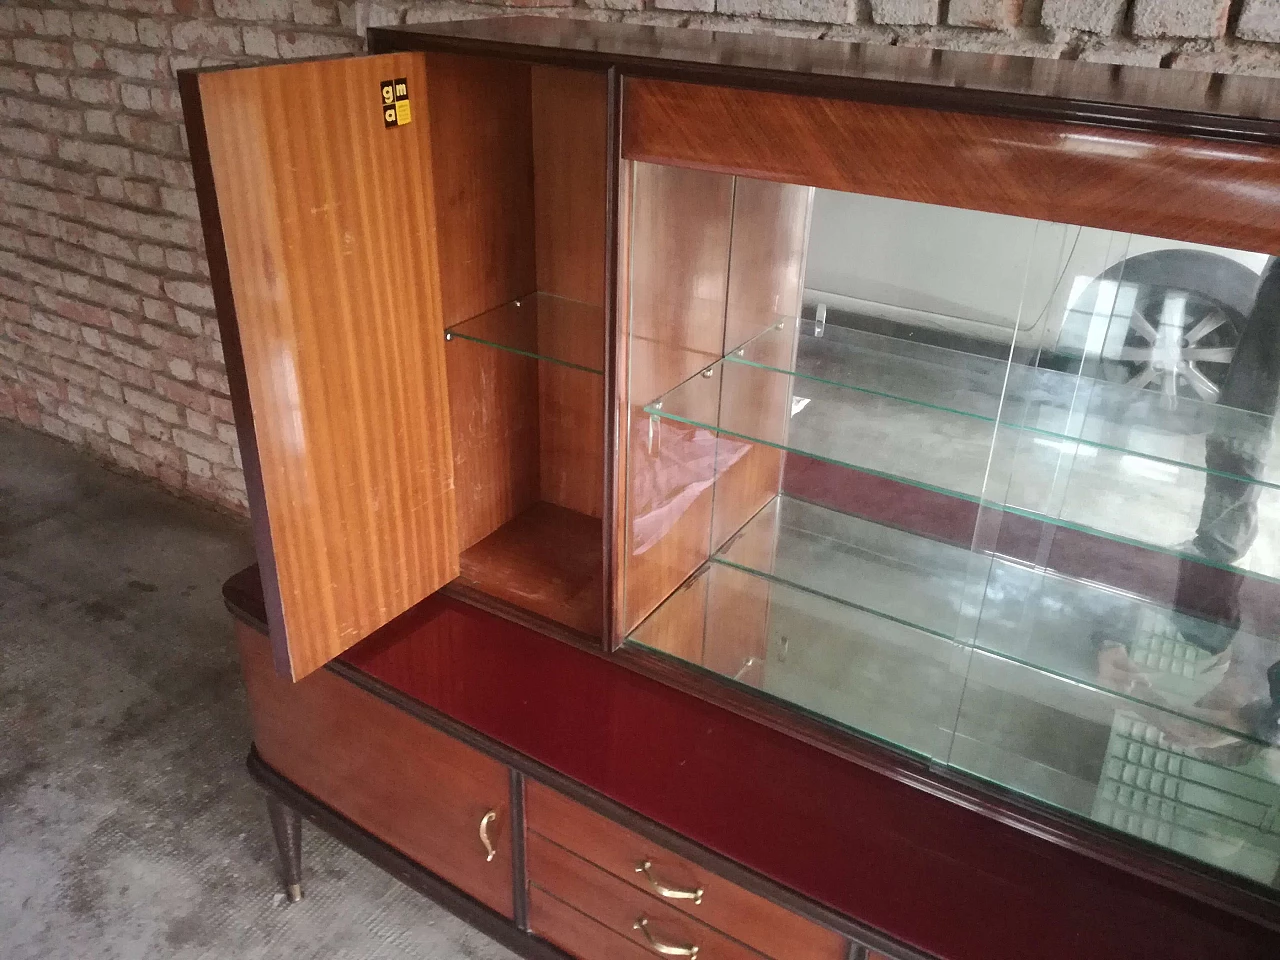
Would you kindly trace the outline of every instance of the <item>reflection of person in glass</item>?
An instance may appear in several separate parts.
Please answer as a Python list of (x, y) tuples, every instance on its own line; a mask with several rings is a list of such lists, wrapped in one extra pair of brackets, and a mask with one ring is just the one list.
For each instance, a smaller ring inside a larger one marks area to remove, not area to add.
[[(1172, 741), (1198, 751), (1212, 751), (1228, 763), (1234, 750), (1248, 746), (1233, 731), (1280, 747), (1280, 661), (1255, 642), (1247, 650), (1242, 642), (1240, 593), (1248, 578), (1229, 569), (1247, 553), (1258, 534), (1258, 502), (1263, 488), (1252, 481), (1263, 478), (1272, 440), (1272, 424), (1280, 398), (1280, 258), (1268, 261), (1227, 373), (1218, 404), (1259, 416), (1217, 417), (1206, 441), (1206, 472), (1201, 514), (1195, 536), (1184, 552), (1205, 560), (1184, 559), (1180, 565), (1173, 607), (1185, 615), (1177, 621), (1180, 637), (1198, 649), (1193, 672), (1179, 697), (1131, 660), (1123, 644), (1105, 642), (1099, 652), (1099, 678), (1106, 685), (1154, 704), (1167, 705), (1176, 715), (1152, 711), (1148, 718)], [(1250, 750), (1238, 752), (1238, 763), (1248, 759)]]

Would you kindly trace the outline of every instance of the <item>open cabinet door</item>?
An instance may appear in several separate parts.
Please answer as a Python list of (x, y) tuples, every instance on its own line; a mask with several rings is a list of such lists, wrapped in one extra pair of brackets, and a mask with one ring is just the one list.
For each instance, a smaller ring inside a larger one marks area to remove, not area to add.
[(296, 680), (308, 674), (458, 575), (458, 554), (427, 116), (430, 93), (422, 54), (395, 54), (183, 75), (182, 88), (210, 264), (249, 492), (277, 667)]

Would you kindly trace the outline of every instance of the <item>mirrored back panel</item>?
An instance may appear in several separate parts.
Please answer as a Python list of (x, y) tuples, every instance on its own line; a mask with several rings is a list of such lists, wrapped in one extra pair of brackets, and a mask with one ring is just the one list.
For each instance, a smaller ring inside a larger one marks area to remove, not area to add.
[(619, 614), (629, 642), (660, 651), (848, 729), (1269, 886), (1277, 884), (1280, 858), (1280, 452), (1271, 439), (1280, 381), (1280, 271), (1266, 254), (638, 162), (623, 165), (630, 179), (626, 328), (625, 500)]

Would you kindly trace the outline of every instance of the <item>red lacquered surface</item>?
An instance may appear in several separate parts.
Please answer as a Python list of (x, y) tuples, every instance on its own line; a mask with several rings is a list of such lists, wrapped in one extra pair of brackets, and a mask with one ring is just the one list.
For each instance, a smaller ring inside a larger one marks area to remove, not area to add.
[(957, 960), (1097, 960), (1101, 958), (1270, 958), (1280, 957), (1280, 938), (1237, 917), (1006, 825), (807, 744), (585, 651), (454, 600), (436, 597), (345, 654), (345, 660), (405, 693), (735, 860), (924, 950)]

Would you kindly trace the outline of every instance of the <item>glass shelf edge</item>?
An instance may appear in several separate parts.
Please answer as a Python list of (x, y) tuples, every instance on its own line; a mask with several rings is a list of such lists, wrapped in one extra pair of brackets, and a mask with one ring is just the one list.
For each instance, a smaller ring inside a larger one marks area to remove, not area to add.
[(520, 308), (526, 303), (532, 302), (535, 306), (543, 302), (552, 302), (570, 305), (573, 309), (598, 314), (600, 318), (599, 327), (603, 352), (603, 308), (568, 298), (541, 292), (536, 292), (511, 300), (445, 328), (445, 340), (458, 339), (536, 360), (599, 376), (604, 374), (603, 365), (598, 368), (553, 355), (549, 352), (539, 352), (503, 342), (497, 337), (483, 337), (468, 331), (467, 327), (487, 317), (512, 308)]
[(658, 400), (646, 405), (643, 409), (649, 415), (779, 450), (846, 469), (972, 503), (982, 508), (1018, 516), (1060, 528), (1073, 530), (1113, 542), (1125, 544), (1182, 560), (1187, 560), (1266, 583), (1280, 584), (1280, 576), (1273, 576), (1174, 548), (1159, 545), (1013, 505), (999, 503), (988, 499), (871, 468), (861, 466), (676, 415), (661, 409)]
[[(1219, 733), (1246, 741), (1266, 749), (1277, 749), (1276, 745), (1246, 731), (1212, 722), (1185, 712), (1172, 705), (1153, 702), (991, 647), (972, 639), (963, 639), (825, 592), (725, 559), (720, 551), (711, 557), (707, 563), (732, 569), (786, 589), (790, 589), (929, 636), (958, 650), (981, 654), (1002, 662), (1033, 671), (1043, 676), (1114, 698), (1120, 701), (1196, 724)], [(647, 621), (661, 610), (661, 604), (638, 626), (629, 633), (627, 639), (648, 647), (634, 637)], [(700, 567), (686, 582), (694, 579), (703, 571)], [(673, 596), (683, 588), (684, 584), (671, 595)]]
[[(790, 370), (740, 357), (737, 353), (749, 345), (749, 341), (741, 347), (722, 358), (718, 363), (734, 363), (839, 389), (845, 389), (865, 395), (964, 418), (1054, 440), (1136, 457), (1147, 461), (1225, 478), (1266, 488), (1280, 490), (1280, 481), (1261, 479), (1214, 469), (1187, 461), (1094, 440), (1069, 433), (1019, 423), (1014, 420), (988, 416), (911, 398), (846, 382), (819, 377), (796, 370)], [(670, 394), (684, 385), (685, 381), (667, 393)]]

